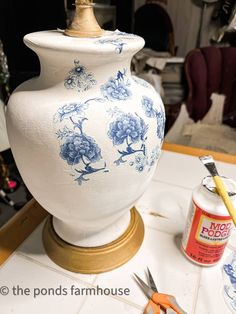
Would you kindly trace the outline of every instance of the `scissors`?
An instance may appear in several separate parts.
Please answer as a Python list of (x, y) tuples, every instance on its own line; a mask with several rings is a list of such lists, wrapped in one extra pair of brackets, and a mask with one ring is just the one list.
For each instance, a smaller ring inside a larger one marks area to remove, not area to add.
[(140, 278), (135, 274), (134, 274), (137, 280), (137, 281), (145, 294), (149, 299), (149, 301), (145, 308), (144, 313), (145, 314), (160, 314), (162, 309), (166, 311), (166, 314), (187, 314), (178, 304), (175, 297), (174, 296), (165, 294), (159, 293), (156, 287), (155, 283), (151, 274), (150, 270), (147, 268), (149, 285), (148, 285)]

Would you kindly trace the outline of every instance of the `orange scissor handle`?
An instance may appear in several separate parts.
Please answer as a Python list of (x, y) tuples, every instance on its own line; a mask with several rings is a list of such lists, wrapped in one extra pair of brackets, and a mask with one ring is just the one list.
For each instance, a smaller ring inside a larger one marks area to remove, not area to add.
[(161, 313), (161, 309), (160, 305), (153, 302), (152, 299), (150, 299), (144, 310), (144, 314), (159, 314)]
[(178, 314), (187, 314), (178, 304), (174, 296), (160, 293), (158, 293), (157, 292), (153, 294), (152, 297), (153, 302), (157, 304), (160, 304), (161, 307), (165, 309), (171, 308), (172, 309)]

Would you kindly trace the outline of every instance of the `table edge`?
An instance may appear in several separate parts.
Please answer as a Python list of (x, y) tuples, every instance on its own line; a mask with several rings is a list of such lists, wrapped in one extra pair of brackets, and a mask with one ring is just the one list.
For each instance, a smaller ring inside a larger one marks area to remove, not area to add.
[(49, 213), (41, 207), (36, 201), (37, 200), (32, 199), (4, 225), (0, 229), (0, 265), (2, 265), (10, 256), (17, 248), (35, 229), (46, 217)]
[(164, 142), (162, 148), (162, 150), (193, 156), (212, 155), (212, 156), (215, 160), (227, 163), (236, 164), (236, 155), (233, 155), (222, 153), (209, 150), (200, 148), (187, 146), (176, 144), (175, 144)]

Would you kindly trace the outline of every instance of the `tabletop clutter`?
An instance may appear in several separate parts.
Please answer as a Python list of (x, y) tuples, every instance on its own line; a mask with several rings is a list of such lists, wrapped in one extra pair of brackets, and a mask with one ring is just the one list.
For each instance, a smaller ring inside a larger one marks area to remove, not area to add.
[[(217, 169), (212, 156), (201, 156), (200, 159), (212, 176), (206, 176), (199, 185), (194, 189), (184, 232), (182, 238), (181, 248), (186, 257), (192, 262), (202, 266), (212, 266), (218, 263), (223, 254), (232, 230), (236, 223), (236, 214), (235, 210), (236, 200), (236, 183), (232, 180), (228, 178), (219, 176)], [(157, 314), (161, 313), (161, 309), (165, 311), (169, 314), (187, 314), (180, 306), (174, 296), (159, 293), (149, 269), (147, 267), (147, 272), (148, 286), (138, 275), (134, 274), (135, 279), (149, 300), (144, 310), (144, 314)], [(228, 267), (225, 273), (229, 272)], [(233, 270), (231, 268), (231, 278)]]
[(158, 292), (156, 285), (151, 274), (150, 270), (147, 268), (148, 277), (149, 285), (145, 284), (145, 283), (138, 275), (134, 274), (135, 277), (141, 288), (145, 294), (149, 299), (149, 301), (146, 307), (144, 313), (147, 314), (160, 314), (162, 309), (166, 310), (166, 313), (171, 314), (187, 314), (180, 306), (177, 302), (176, 298), (174, 296), (161, 293)]

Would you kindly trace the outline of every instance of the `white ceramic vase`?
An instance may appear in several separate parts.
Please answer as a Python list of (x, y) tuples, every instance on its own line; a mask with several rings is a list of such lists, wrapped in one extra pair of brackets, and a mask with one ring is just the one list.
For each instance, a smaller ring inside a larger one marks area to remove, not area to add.
[(130, 66), (132, 56), (144, 46), (144, 40), (137, 36), (119, 32), (107, 32), (100, 38), (69, 38), (59, 31), (45, 31), (25, 35), (24, 43), (39, 56), (41, 67), (41, 74), (18, 87), (9, 100), (7, 111), (7, 126), (10, 143), (17, 165), (25, 183), (36, 200), (53, 215), (53, 225), (56, 232), (62, 239), (76, 246), (93, 247), (104, 245), (118, 238), (128, 227), (130, 220), (130, 209), (144, 192), (154, 173), (159, 156), (164, 134), (164, 113), (162, 101), (152, 86), (146, 82), (131, 75)]

